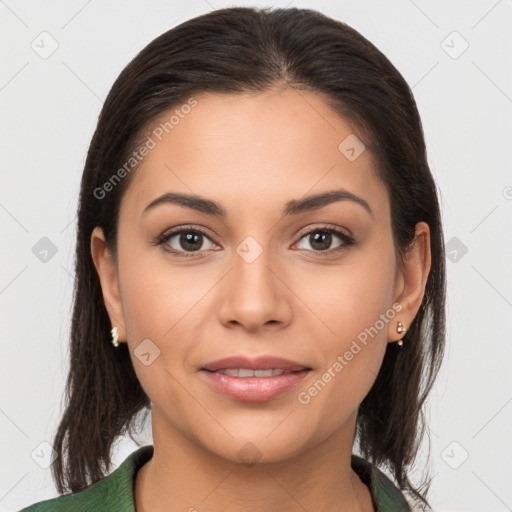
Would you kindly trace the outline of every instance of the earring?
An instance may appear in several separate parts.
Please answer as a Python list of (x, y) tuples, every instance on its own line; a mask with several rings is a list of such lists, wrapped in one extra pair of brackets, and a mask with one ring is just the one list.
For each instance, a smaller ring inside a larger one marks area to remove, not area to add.
[(118, 347), (119, 345), (119, 337), (117, 327), (114, 326), (111, 330), (112, 340), (111, 340), (114, 347)]
[[(406, 332), (407, 330), (404, 326), (402, 322), (399, 321), (397, 327), (397, 332), (399, 333)], [(397, 345), (400, 347), (404, 346), (403, 345), (403, 341), (404, 340), (400, 339), (397, 341)]]

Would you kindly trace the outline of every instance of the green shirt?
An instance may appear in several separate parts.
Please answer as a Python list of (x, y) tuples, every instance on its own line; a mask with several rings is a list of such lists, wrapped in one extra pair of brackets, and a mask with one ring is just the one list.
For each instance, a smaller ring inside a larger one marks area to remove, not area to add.
[[(66, 511), (95, 512), (135, 512), (133, 489), (137, 472), (153, 455), (153, 445), (147, 445), (138, 449), (127, 457), (120, 466), (109, 475), (79, 492), (65, 495), (33, 504), (19, 512), (62, 512)], [(410, 508), (401, 492), (384, 473), (364, 459), (353, 454), (351, 464), (353, 469), (359, 476), (362, 482), (366, 484), (370, 490), (376, 512), (410, 512)]]

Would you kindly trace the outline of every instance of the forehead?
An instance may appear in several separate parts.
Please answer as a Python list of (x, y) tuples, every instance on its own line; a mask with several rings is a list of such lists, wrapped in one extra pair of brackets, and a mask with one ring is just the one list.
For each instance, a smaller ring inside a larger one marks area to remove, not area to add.
[(363, 197), (378, 210), (386, 207), (387, 195), (383, 184), (377, 176), (371, 152), (365, 149), (357, 158), (347, 159), (346, 146), (353, 146), (358, 153), (362, 148), (354, 137), (362, 138), (353, 125), (329, 108), (321, 96), (309, 92), (284, 89), (255, 94), (222, 94), (204, 93), (194, 95), (195, 107), (180, 108), (187, 104), (175, 106), (155, 120), (149, 132), (153, 146), (143, 158), (123, 199), (121, 208), (139, 217), (145, 206), (159, 195), (174, 191), (214, 198), (229, 210), (230, 203), (241, 205), (260, 204), (263, 209), (275, 204), (281, 206), (287, 200), (342, 187), (355, 194)]

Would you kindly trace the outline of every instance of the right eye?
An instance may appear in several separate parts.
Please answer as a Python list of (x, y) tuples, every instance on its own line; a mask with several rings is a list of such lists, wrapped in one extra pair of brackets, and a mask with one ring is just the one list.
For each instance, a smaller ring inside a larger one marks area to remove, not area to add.
[(179, 227), (171, 230), (162, 235), (158, 238), (157, 245), (164, 245), (163, 249), (166, 251), (181, 257), (185, 257), (196, 256), (207, 249), (202, 249), (205, 239), (209, 241), (215, 248), (216, 246), (210, 239), (205, 232), (198, 228), (186, 227)]

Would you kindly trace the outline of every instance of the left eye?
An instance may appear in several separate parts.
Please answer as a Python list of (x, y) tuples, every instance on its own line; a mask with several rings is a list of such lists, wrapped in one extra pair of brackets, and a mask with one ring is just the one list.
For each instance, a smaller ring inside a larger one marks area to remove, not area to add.
[[(301, 236), (301, 241), (309, 241), (310, 246), (312, 246), (314, 252), (333, 252), (346, 246), (350, 246), (354, 243), (353, 239), (344, 233), (336, 229), (330, 228), (319, 229), (317, 228)], [(333, 235), (342, 241), (334, 248), (330, 247), (333, 240)]]

